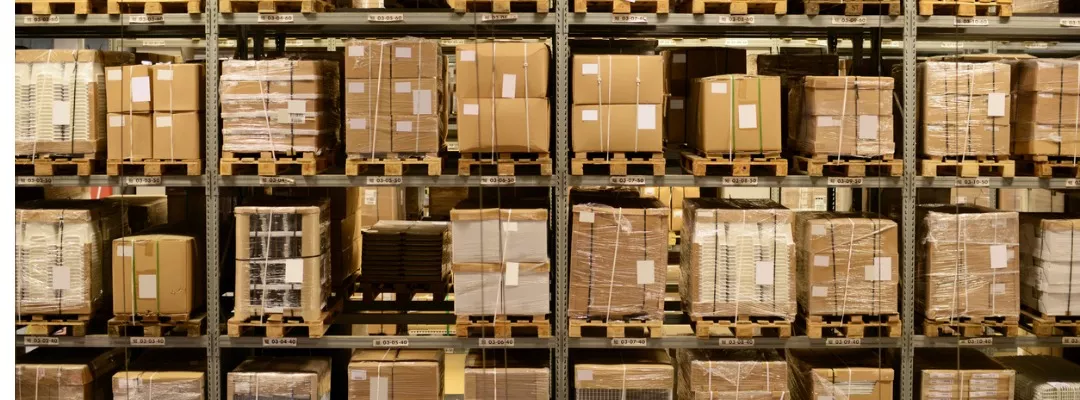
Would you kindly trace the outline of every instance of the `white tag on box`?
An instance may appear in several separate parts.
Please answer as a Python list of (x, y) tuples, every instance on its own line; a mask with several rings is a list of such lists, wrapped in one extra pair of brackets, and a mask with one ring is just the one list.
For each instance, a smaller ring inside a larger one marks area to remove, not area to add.
[(474, 62), (476, 54), (475, 51), (471, 50), (462, 50), (460, 56), (459, 62)]
[(820, 236), (825, 235), (827, 231), (825, 226), (820, 224), (815, 224), (811, 226), (811, 234), (814, 236)]
[(878, 280), (885, 281), (892, 281), (892, 257), (874, 257), (874, 264), (879, 272), (878, 275)]
[(122, 75), (123, 77), (122, 70), (118, 68), (111, 70), (107, 71), (107, 80), (110, 81), (118, 81), (122, 80)]
[(578, 370), (577, 373), (577, 381), (591, 381), (594, 379), (593, 376), (594, 375), (592, 370)]
[(413, 106), (413, 115), (432, 115), (432, 94), (431, 90), (414, 90), (412, 94)]
[(378, 192), (377, 189), (365, 189), (364, 194), (364, 205), (377, 205)]
[(515, 98), (516, 80), (516, 74), (503, 74), (502, 85), (501, 98)]
[(824, 286), (813, 286), (812, 289), (812, 297), (826, 297), (828, 294), (828, 288)]
[(670, 109), (679, 110), (680, 110), (684, 108), (684, 100), (680, 99), (671, 99), (669, 105), (670, 103)]
[(713, 82), (710, 86), (711, 93), (716, 94), (726, 94), (728, 91), (726, 82)]
[(369, 399), (374, 400), (389, 400), (389, 377), (372, 377), (369, 386)]
[(357, 369), (352, 371), (351, 370), (350, 378), (351, 376), (351, 380), (367, 380), (367, 370)]
[(170, 69), (163, 69), (157, 71), (157, 79), (163, 81), (172, 81), (173, 79), (173, 71)]
[(66, 126), (71, 124), (71, 105), (69, 101), (54, 101), (52, 109), (52, 125), (61, 125)]
[(348, 93), (365, 93), (365, 82), (348, 82)]
[(879, 117), (875, 115), (867, 116), (859, 116), (858, 121), (858, 139), (863, 140), (878, 140), (879, 122)]
[(465, 115), (478, 115), (479, 109), (479, 108), (478, 104), (464, 104), (463, 107), (462, 113)]
[(680, 54), (673, 54), (672, 58), (672, 62), (675, 63), (686, 63), (686, 54)]
[(997, 283), (992, 285), (992, 294), (997, 295), (1005, 294), (1006, 292), (1006, 284), (1002, 283)]
[(112, 127), (122, 127), (124, 122), (123, 117), (122, 115), (110, 115), (109, 118), (109, 126)]
[(155, 118), (155, 123), (156, 127), (165, 128), (172, 127), (172, 116), (159, 116)]
[(826, 255), (818, 255), (814, 256), (814, 266), (826, 266), (826, 267), (830, 265), (830, 256)]
[(869, 281), (891, 281), (891, 268), (883, 268), (880, 264), (875, 262), (875, 265), (868, 265), (864, 266), (864, 280)]
[(598, 73), (598, 64), (592, 64), (588, 63), (586, 64), (582, 64), (582, 72), (581, 70), (582, 75), (597, 75)]
[(993, 269), (1007, 268), (1008, 264), (1007, 245), (991, 245), (989, 251), (990, 249), (990, 267)]
[(287, 259), (285, 262), (285, 274), (284, 281), (287, 283), (303, 283), (304, 271), (304, 259)]
[(656, 130), (656, 105), (637, 105), (637, 128), (641, 130)]
[(276, 119), (278, 123), (288, 124), (292, 123), (292, 119), (288, 110), (289, 109), (281, 109), (276, 111)]
[(758, 117), (756, 104), (746, 104), (738, 106), (738, 116), (739, 120), (738, 127), (740, 129), (757, 129), (758, 125), (757, 121)]
[(637, 284), (640, 285), (651, 284), (655, 282), (655, 265), (653, 260), (640, 260), (636, 262), (637, 272)]
[(365, 56), (365, 46), (347, 46), (347, 56), (354, 57), (361, 57)]
[(349, 120), (349, 129), (360, 130), (367, 129), (367, 124), (365, 118), (355, 118)]
[(518, 223), (514, 221), (508, 221), (504, 223), (504, 230), (507, 232), (514, 232), (518, 231)]
[(53, 290), (71, 290), (71, 275), (70, 268), (65, 266), (54, 266), (52, 269), (52, 279), (51, 281)]
[(412, 132), (413, 128), (412, 121), (396, 121), (395, 126), (395, 131), (400, 132)]
[(395, 47), (395, 57), (398, 58), (412, 58), (412, 52), (410, 47)]
[(755, 264), (755, 285), (774, 285), (774, 276), (775, 272), (774, 263), (771, 261), (757, 261)]
[(598, 110), (582, 110), (581, 119), (583, 121), (597, 121), (598, 119)]
[(409, 93), (411, 90), (411, 82), (396, 82), (394, 85), (394, 89), (395, 93)]
[(133, 77), (131, 80), (131, 102), (149, 102), (151, 99), (150, 80), (148, 76), (144, 76), (142, 77)]
[(581, 211), (579, 217), (579, 221), (585, 223), (594, 223), (595, 218), (595, 214), (593, 212), (585, 211)]
[(1005, 115), (1006, 102), (1008, 94), (1006, 93), (990, 93), (988, 96), (988, 117), (1004, 117)]
[(117, 256), (122, 257), (130, 257), (134, 255), (133, 250), (133, 246), (129, 245), (124, 245), (126, 246), (119, 246), (117, 249)]
[(510, 287), (518, 286), (519, 282), (519, 271), (520, 267), (519, 263), (515, 262), (506, 262), (505, 281), (505, 286)]
[(836, 127), (841, 126), (840, 120), (831, 116), (817, 116), (816, 123), (817, 127)]
[(143, 299), (157, 299), (157, 276), (153, 274), (140, 274), (138, 277), (138, 298)]

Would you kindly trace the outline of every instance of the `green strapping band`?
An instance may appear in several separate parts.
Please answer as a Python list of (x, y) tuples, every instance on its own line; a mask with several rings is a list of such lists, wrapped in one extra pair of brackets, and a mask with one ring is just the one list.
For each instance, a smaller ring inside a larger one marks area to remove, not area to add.
[(762, 111), (761, 102), (761, 78), (756, 76), (758, 93), (757, 94), (757, 109), (756, 111), (758, 122), (757, 124), (759, 133), (759, 152), (764, 154), (763, 147)]
[(729, 84), (731, 87), (731, 97), (730, 102), (731, 108), (729, 113), (731, 126), (729, 131), (731, 138), (730, 137), (731, 148), (728, 150), (733, 153), (736, 148), (736, 125), (735, 121), (737, 117), (735, 104), (737, 99), (736, 92), (736, 87), (734, 84), (734, 76), (729, 76)]

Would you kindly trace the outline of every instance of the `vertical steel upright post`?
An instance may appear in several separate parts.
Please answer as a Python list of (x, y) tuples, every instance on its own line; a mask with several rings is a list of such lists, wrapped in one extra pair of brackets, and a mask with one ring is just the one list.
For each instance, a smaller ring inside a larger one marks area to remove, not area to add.
[(903, 150), (904, 162), (902, 195), (903, 271), (902, 275), (903, 289), (902, 299), (903, 309), (902, 319), (903, 323), (902, 334), (900, 394), (900, 400), (913, 400), (913, 388), (914, 328), (916, 324), (914, 311), (915, 303), (915, 278), (916, 220), (915, 213), (917, 189), (915, 185), (916, 161), (917, 104), (916, 77), (916, 46), (917, 34), (916, 25), (917, 15), (916, 0), (905, 0), (903, 16), (904, 25), (903, 36), (903, 119)]
[(206, 264), (207, 347), (207, 372), (205, 385), (209, 400), (217, 400), (222, 398), (220, 349), (218, 345), (220, 313), (219, 306), (220, 293), (219, 236), (220, 215), (219, 210), (219, 188), (218, 162), (219, 158), (218, 123), (218, 0), (207, 0), (203, 14), (205, 21), (205, 117), (204, 132), (205, 136), (204, 169), (206, 233), (205, 242)]
[(556, 21), (554, 47), (556, 70), (556, 102), (555, 106), (556, 164), (554, 186), (555, 195), (556, 259), (556, 293), (555, 338), (554, 399), (569, 400), (568, 331), (569, 214), (568, 157), (569, 147), (568, 116), (569, 100), (568, 82), (569, 78), (568, 11), (568, 0), (556, 0)]

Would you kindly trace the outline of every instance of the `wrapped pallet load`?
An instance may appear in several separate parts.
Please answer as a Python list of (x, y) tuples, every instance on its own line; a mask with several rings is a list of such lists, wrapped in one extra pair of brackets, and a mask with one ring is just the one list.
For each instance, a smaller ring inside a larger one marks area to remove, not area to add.
[(740, 400), (778, 400), (790, 398), (788, 391), (788, 364), (775, 350), (723, 350), (679, 349), (676, 354), (676, 360), (678, 364), (677, 399), (684, 400), (735, 399)]
[[(1080, 156), (1080, 60), (1050, 59), (1023, 60), (1019, 65), (1019, 81), (1014, 85), (1016, 90), (1014, 132), (1014, 152), (1019, 155), (1037, 156), (1068, 157), (1074, 164)], [(1050, 171), (1042, 172), (1036, 171), (1037, 176), (1050, 176)]]
[(886, 77), (861, 77), (807, 76), (792, 92), (793, 106), (801, 108), (801, 117), (795, 119), (797, 141), (796, 146), (799, 153), (811, 158), (826, 157), (892, 157), (895, 152), (892, 111), (893, 79)]
[(1034, 326), (1036, 334), (1050, 336), (1053, 332), (1053, 321), (1056, 316), (1080, 316), (1080, 219), (1064, 216), (1060, 214), (1020, 213), (1020, 265), (1021, 285), (1020, 298), (1026, 312), (1032, 312), (1038, 323)]
[(112, 379), (113, 399), (146, 400), (203, 400), (205, 396), (205, 373), (193, 371), (136, 371), (132, 370), (117, 372)]
[(508, 400), (512, 399), (531, 400), (550, 400), (551, 376), (548, 351), (539, 350), (512, 350), (496, 353), (473, 350), (467, 356), (465, 362), (464, 400)]
[(1080, 392), (1080, 366), (1058, 356), (1007, 356), (997, 358), (997, 361), (1006, 367), (1015, 371), (1015, 399), (1020, 400), (1035, 400), (1068, 399)]
[(312, 400), (329, 398), (331, 386), (331, 363), (329, 358), (309, 357), (258, 357), (245, 360), (227, 375), (226, 400), (287, 399), (308, 399)]
[(895, 372), (892, 368), (893, 362), (878, 350), (860, 350), (842, 349), (820, 350), (796, 350), (792, 349), (787, 351), (790, 375), (790, 388), (793, 400), (811, 400), (829, 398), (851, 400), (892, 400)]
[(399, 400), (422, 399), (439, 399), (443, 397), (442, 389), (443, 375), (443, 350), (428, 349), (424, 350), (401, 350), (393, 349), (361, 350), (354, 350), (348, 366), (348, 400)]
[(637, 399), (673, 399), (674, 368), (671, 360), (667, 353), (661, 350), (625, 350), (617, 352), (581, 352), (575, 354), (573, 369), (575, 398), (579, 400)]
[(48, 399), (89, 400), (111, 398), (109, 387), (109, 379), (100, 379), (108, 376), (124, 362), (124, 352), (120, 349), (77, 349), (72, 348), (57, 352), (51, 352), (46, 349), (41, 349), (15, 358), (14, 400), (37, 400)]
[(577, 153), (588, 152), (661, 152), (663, 147), (664, 81), (655, 77), (664, 76), (664, 58), (659, 55), (580, 55), (574, 55), (572, 69), (573, 79), (572, 150)]
[(1002, 63), (979, 63), (947, 61), (929, 61), (918, 64), (918, 73), (920, 100), (919, 116), (921, 129), (920, 154), (931, 157), (987, 156), (1002, 156), (1010, 154), (1010, 103), (1011, 75), (1010, 66)]
[(551, 113), (548, 99), (550, 51), (546, 43), (540, 42), (511, 41), (507, 42), (491, 41), (484, 43), (478, 42), (460, 45), (456, 49), (456, 93), (459, 151), (463, 153), (502, 152), (549, 153)]
[(1012, 400), (1014, 396), (1015, 372), (976, 349), (964, 348), (960, 349), (934, 349), (930, 351), (915, 351), (914, 367), (916, 374), (915, 382), (920, 394), (918, 399), (923, 400), (945, 399), (954, 400), (986, 399), (1005, 400)]

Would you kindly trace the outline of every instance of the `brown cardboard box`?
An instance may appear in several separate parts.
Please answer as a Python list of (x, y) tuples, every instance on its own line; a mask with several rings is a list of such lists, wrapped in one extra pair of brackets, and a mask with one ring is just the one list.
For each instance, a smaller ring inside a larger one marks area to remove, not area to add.
[(501, 354), (497, 356), (483, 356), (481, 352), (473, 350), (466, 356), (464, 378), (465, 400), (508, 400), (512, 399), (531, 400), (547, 400), (551, 398), (550, 391), (551, 373), (548, 363), (548, 353), (531, 350), (514, 350), (505, 352), (505, 357)]
[(263, 59), (265, 60), (230, 60), (222, 63), (221, 69), (222, 81), (242, 81), (265, 82), (279, 81), (284, 84), (286, 88), (290, 85), (299, 82), (319, 81), (324, 75), (333, 71), (337, 72), (337, 63), (325, 60)]
[(893, 78), (808, 76), (792, 91), (791, 104), (802, 109), (802, 117), (788, 123), (796, 128), (797, 149), (804, 154), (817, 155), (874, 156), (893, 155), (895, 151), (892, 110)]
[(794, 211), (827, 211), (828, 197), (828, 188), (781, 188), (781, 203), (784, 207)]
[(1013, 130), (1014, 142), (1014, 150), (1016, 154), (1033, 155), (1080, 156), (1080, 60), (1037, 59), (1020, 62), (1015, 96), (1016, 108)]
[(407, 153), (434, 153), (439, 151), (440, 139), (442, 135), (442, 119), (436, 115), (394, 115), (392, 118), (394, 127), (391, 136), (391, 151)]
[(440, 45), (438, 40), (414, 38), (403, 38), (392, 42), (391, 78), (438, 78), (442, 76), (442, 59), (440, 55)]
[(707, 153), (760, 153), (781, 151), (780, 116), (780, 80), (776, 77), (735, 75), (725, 75), (697, 79), (691, 89), (691, 119), (695, 122), (688, 133), (688, 142), (699, 151)]
[(404, 220), (404, 195), (400, 188), (381, 188), (367, 187), (365, 188), (350, 188), (348, 197), (355, 198), (355, 202), (350, 201), (354, 206), (357, 214), (361, 215), (360, 228), (366, 228), (370, 227), (380, 220)]
[(15, 389), (14, 400), (66, 399), (73, 400), (87, 400), (111, 398), (107, 384), (99, 384), (97, 380), (115, 371), (125, 359), (121, 349), (111, 349), (104, 352), (100, 349), (65, 349), (61, 352), (39, 351), (16, 358), (14, 383)]
[(923, 251), (917, 253), (917, 310), (933, 321), (961, 317), (1003, 316), (1017, 318), (1019, 314), (1019, 259), (1018, 255), (1019, 225), (1017, 213), (999, 211), (979, 206), (923, 205), (917, 209), (918, 236), (917, 243), (922, 243)]
[(664, 100), (664, 80), (657, 78), (664, 76), (664, 58), (659, 55), (573, 55), (573, 105), (642, 104), (662, 104)]
[(1013, 0), (1013, 13), (1020, 14), (1024, 13), (1041, 14), (1055, 14), (1059, 13), (1059, 4), (1058, 0)]
[(353, 400), (391, 400), (436, 399), (442, 398), (443, 371), (442, 366), (443, 354), (441, 350), (358, 350), (354, 351), (348, 365), (348, 399)]
[(202, 400), (205, 395), (205, 373), (192, 371), (129, 371), (118, 371), (112, 378), (112, 393), (114, 399), (131, 399), (160, 400), (168, 399), (181, 400)]
[(393, 88), (391, 79), (347, 79), (346, 84), (345, 107), (345, 135), (346, 153), (353, 155), (370, 156), (390, 152), (392, 140), (391, 133), (393, 124), (391, 99)]
[(640, 193), (641, 197), (655, 198), (659, 200), (667, 207), (674, 209), (680, 209), (684, 208), (684, 200), (691, 198), (700, 198), (700, 188), (696, 187), (672, 187), (662, 186), (660, 187), (645, 187), (641, 188)]
[(968, 348), (958, 349), (935, 349), (931, 351), (915, 351), (914, 366), (916, 373), (916, 385), (919, 389), (919, 400), (925, 400), (946, 398), (963, 400), (978, 399), (1012, 400), (1014, 396), (1016, 372), (1004, 366), (980, 351)]
[(688, 400), (728, 399), (777, 400), (791, 397), (788, 393), (788, 363), (773, 350), (723, 350), (681, 349), (675, 354), (678, 367), (677, 382), (678, 398)]
[(112, 274), (113, 312), (118, 315), (158, 316), (163, 315), (188, 315), (202, 304), (204, 297), (200, 284), (196, 289), (195, 270), (203, 264), (195, 261), (196, 248), (193, 237), (176, 235), (136, 235), (113, 240)]
[[(994, 95), (966, 95), (950, 94), (948, 95), (931, 95), (923, 97), (931, 106), (924, 108), (922, 117), (927, 121), (938, 121), (935, 123), (959, 123), (965, 121), (984, 121), (995, 125), (1004, 126), (1011, 125), (1012, 106), (1007, 102), (999, 106), (991, 107), (990, 103)], [(993, 109), (998, 110), (996, 116), (990, 116)]]
[(686, 109), (685, 98), (672, 96), (667, 100), (667, 112), (665, 116), (665, 141), (670, 144), (681, 145), (686, 142), (686, 120), (687, 116)]
[(151, 114), (109, 114), (107, 135), (108, 141), (108, 160), (124, 160), (137, 161), (153, 157), (153, 119)]
[(1076, 95), (1080, 93), (1080, 61), (1069, 59), (1028, 59), (1019, 62), (1019, 81), (1015, 84), (1018, 92), (1038, 92), (1061, 93)]
[(456, 46), (456, 70), (455, 75), (457, 96), (459, 100), (465, 98), (511, 98), (515, 99), (528, 98), (546, 98), (548, 94), (550, 51), (546, 43), (534, 42), (492, 42), (488, 43), (473, 43)]
[(1080, 120), (1080, 96), (1073, 94), (1063, 94), (1048, 92), (1023, 92), (1018, 95), (1018, 102), (1016, 117), (1016, 122), (1031, 122), (1046, 125), (1065, 125), (1074, 128)]
[(922, 125), (923, 135), (920, 142), (922, 154), (932, 156), (951, 156), (1006, 155), (1010, 154), (1010, 130), (1008, 126), (992, 125), (985, 125), (972, 121), (965, 123), (942, 125)]
[(576, 152), (663, 152), (663, 143), (662, 104), (618, 104), (614, 105), (573, 105), (572, 127), (572, 150)]
[[(794, 400), (813, 400), (825, 397), (842, 398), (852, 400), (892, 400), (895, 371), (891, 368), (893, 364), (886, 355), (879, 355), (877, 350), (830, 349), (832, 350), (787, 350), (790, 375), (790, 385)], [(859, 387), (857, 391), (850, 388)]]
[(275, 99), (302, 98), (322, 97), (324, 85), (321, 79), (304, 81), (272, 80), (267, 81), (245, 80), (224, 81), (220, 82), (220, 88), (223, 110), (234, 100), (258, 100), (270, 98)]
[(119, 67), (105, 67), (107, 108), (108, 113), (131, 112), (147, 112), (152, 111), (152, 89), (151, 66), (145, 65), (132, 65)]
[(430, 115), (437, 116), (441, 114), (440, 102), (442, 87), (441, 79), (419, 78), (409, 79), (392, 79), (392, 86), (386, 89), (392, 89), (391, 102), (391, 108), (394, 115)]
[(394, 87), (392, 79), (347, 79), (345, 83), (345, 106), (347, 111), (363, 111), (368, 113), (379, 112), (391, 112)]
[(330, 358), (308, 357), (259, 357), (247, 359), (227, 375), (226, 400), (238, 400), (262, 398), (295, 398), (318, 399), (329, 398), (331, 386), (331, 362)]
[[(601, 400), (615, 398), (673, 398), (674, 369), (670, 358), (667, 353), (661, 350), (624, 350), (617, 353), (591, 352), (581, 352), (575, 353), (574, 373), (576, 394), (576, 400)], [(667, 394), (654, 394), (658, 391), (667, 391)]]
[(182, 112), (178, 113), (154, 112), (154, 123), (152, 143), (153, 143), (152, 158), (158, 159), (181, 160), (192, 160), (201, 159), (202, 149), (203, 128), (205, 121), (202, 112)]
[(796, 239), (798, 243), (798, 275), (797, 280), (799, 307), (807, 315), (896, 315), (899, 311), (899, 276), (898, 230), (896, 222), (869, 214), (851, 213), (797, 212)]
[(990, 192), (995, 189), (982, 188), (952, 188), (950, 191), (950, 204), (973, 204), (979, 206), (991, 208), (994, 208), (998, 205), (990, 203)]
[(345, 52), (344, 66), (345, 70), (345, 78), (387, 79), (391, 78), (391, 67), (392, 41), (388, 40), (351, 39), (344, 42)]
[(918, 73), (920, 97), (921, 154), (930, 156), (991, 155), (1008, 155), (1011, 140), (1009, 132), (1010, 114), (1011, 66), (1004, 63), (979, 63), (948, 61), (929, 61), (918, 64)]
[[(548, 98), (509, 99), (461, 98), (460, 94), (457, 103), (458, 140), (460, 152), (521, 152), (548, 153), (550, 141), (550, 127), (551, 117)], [(494, 135), (491, 130), (494, 124)], [(457, 84), (460, 89), (461, 80)]]
[[(1009, 65), (1001, 63), (987, 63), (936, 61), (928, 61), (919, 64), (917, 70), (921, 94), (925, 96), (948, 95), (988, 95), (992, 93), (1009, 93), (1011, 86), (1011, 73)], [(924, 104), (923, 107), (933, 107), (933, 104)]]
[(202, 111), (205, 98), (205, 81), (203, 64), (160, 64), (151, 67), (153, 79), (152, 86), (152, 100), (154, 111), (167, 112)]

